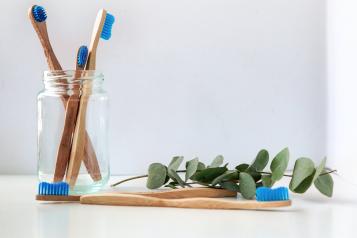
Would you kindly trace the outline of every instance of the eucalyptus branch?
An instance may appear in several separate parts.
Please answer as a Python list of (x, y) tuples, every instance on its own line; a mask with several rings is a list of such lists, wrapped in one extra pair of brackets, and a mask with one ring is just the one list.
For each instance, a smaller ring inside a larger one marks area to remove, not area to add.
[[(148, 174), (127, 178), (111, 185), (113, 187), (128, 181), (143, 178), (147, 178), (146, 185), (148, 189), (156, 189), (163, 186), (175, 189), (179, 187), (190, 187), (194, 184), (200, 185), (205, 187), (230, 190), (241, 193), (244, 198), (249, 199), (254, 199), (257, 187), (271, 187), (283, 177), (291, 178), (289, 184), (289, 189), (295, 193), (303, 193), (308, 190), (310, 186), (314, 185), (322, 194), (331, 197), (333, 192), (333, 181), (330, 174), (335, 173), (337, 170), (326, 168), (326, 157), (316, 167), (312, 160), (306, 157), (297, 159), (295, 162), (293, 171), (290, 173), (286, 173), (289, 161), (289, 151), (286, 147), (276, 155), (271, 162), (269, 167), (271, 171), (263, 171), (269, 165), (269, 154), (267, 150), (260, 150), (257, 155), (254, 161), (250, 164), (243, 163), (238, 165), (233, 169), (228, 169), (228, 164), (223, 165), (224, 160), (223, 156), (219, 155), (212, 161), (210, 165), (206, 165), (195, 158), (186, 162), (185, 166), (185, 170), (178, 170), (183, 161), (183, 156), (174, 156), (168, 166), (158, 163), (151, 163), (148, 169)], [(184, 179), (178, 174), (184, 173)]]
[[(121, 184), (129, 181), (148, 177), (148, 174), (144, 174), (146, 175), (141, 175), (127, 178), (127, 179), (122, 180), (110, 185), (112, 187), (114, 187)], [(336, 170), (330, 170), (330, 171), (322, 173), (318, 176), (322, 176), (328, 174), (335, 173), (338, 171)], [(201, 183), (195, 182), (191, 182), (189, 183), (184, 183), (187, 185), (198, 184), (202, 185), (207, 186), (209, 185)], [(258, 173), (266, 175), (272, 175), (272, 173), (270, 172), (266, 172), (260, 171), (262, 172), (256, 172)], [(187, 171), (185, 170), (178, 170), (176, 172), (180, 173), (184, 173)], [(293, 175), (287, 174), (282, 175), (285, 177), (293, 177)]]

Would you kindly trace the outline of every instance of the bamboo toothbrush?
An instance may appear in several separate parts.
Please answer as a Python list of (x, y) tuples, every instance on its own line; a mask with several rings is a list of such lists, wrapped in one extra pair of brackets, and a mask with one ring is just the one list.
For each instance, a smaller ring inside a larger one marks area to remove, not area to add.
[[(170, 190), (159, 191), (149, 192), (118, 192), (114, 191), (109, 193), (114, 194), (133, 194), (151, 197), (171, 199), (175, 199), (193, 197), (213, 197), (217, 198), (222, 197), (234, 197), (238, 194), (235, 192), (223, 189), (219, 189), (200, 187), (194, 188), (186, 188)], [(50, 183), (42, 182), (39, 184), (38, 195), (36, 196), (36, 200), (45, 201), (80, 201), (80, 195), (68, 195), (69, 191), (69, 186), (66, 182), (54, 183)]]
[[(70, 157), (70, 153), (72, 144), (72, 136), (75, 126), (78, 111), (79, 103), (79, 98), (78, 93), (75, 93), (69, 97), (67, 101), (64, 126), (61, 139), (60, 144), (58, 151), (63, 152), (57, 154), (57, 158), (56, 169), (55, 174), (61, 174), (61, 181), (63, 180), (64, 174), (62, 169), (67, 167), (68, 161)], [(90, 175), (95, 182), (101, 179), (100, 171), (97, 159), (94, 151), (91, 153), (87, 153), (84, 156), (85, 157), (84, 161), (88, 171), (91, 171)], [(76, 59), (76, 69), (74, 75), (74, 80), (79, 79), (81, 76), (85, 66), (87, 60), (88, 52), (88, 48), (84, 45), (78, 48)], [(88, 148), (93, 148), (91, 144), (86, 146), (86, 152), (88, 152)], [(73, 90), (77, 91), (80, 89), (75, 85)], [(85, 141), (88, 143), (91, 141)]]
[[(79, 172), (81, 163), (84, 153), (84, 147), (86, 139), (85, 134), (86, 111), (89, 97), (91, 93), (91, 85), (92, 83), (88, 81), (84, 81), (80, 100), (80, 104), (77, 119), (73, 138), (73, 142), (69, 164), (66, 177), (66, 180), (69, 184), (72, 189), (77, 179)], [(106, 12), (107, 11), (103, 9), (99, 11), (96, 19), (93, 31), (90, 45), (88, 58), (86, 66), (86, 70), (95, 70), (96, 64), (96, 52), (100, 37), (107, 40), (111, 37), (111, 32), (112, 26), (114, 22), (114, 17), (110, 14)]]
[[(28, 15), (31, 22), (37, 34), (43, 48), (48, 64), (50, 70), (55, 71), (61, 71), (62, 68), (52, 48), (48, 35), (46, 22), (47, 16), (45, 9), (40, 6), (34, 5), (29, 8)], [(72, 137), (73, 130), (69, 135), (64, 132), (65, 135), (62, 136), (61, 143), (60, 148), (57, 153), (57, 159), (55, 173), (54, 178), (54, 182), (62, 181), (66, 171), (71, 145), (70, 145)], [(92, 178), (96, 181), (100, 180), (101, 178), (100, 172), (94, 149), (91, 143), (90, 139), (86, 133), (86, 138), (85, 155), (84, 159), (86, 167)], [(63, 96), (61, 99), (67, 111), (67, 98)], [(62, 140), (63, 138), (66, 140)]]
[(55, 55), (50, 42), (48, 35), (46, 22), (47, 16), (45, 9), (41, 6), (33, 5), (33, 6), (29, 8), (28, 15), (31, 22), (38, 36), (43, 48), (50, 70), (62, 70), (62, 68), (58, 60)]
[(283, 191), (276, 191), (269, 189), (264, 191), (269, 193), (273, 196), (266, 196), (274, 199), (262, 201), (252, 200), (225, 199), (202, 197), (195, 197), (176, 199), (172, 199), (152, 197), (142, 195), (132, 194), (113, 193), (85, 195), (80, 197), (80, 202), (83, 204), (106, 205), (127, 206), (141, 206), (164, 207), (189, 208), (204, 209), (225, 209), (238, 210), (242, 209), (247, 210), (256, 210), (268, 208), (285, 207), (291, 205), (291, 200), (288, 199), (288, 194), (286, 194), (287, 190), (281, 193)]

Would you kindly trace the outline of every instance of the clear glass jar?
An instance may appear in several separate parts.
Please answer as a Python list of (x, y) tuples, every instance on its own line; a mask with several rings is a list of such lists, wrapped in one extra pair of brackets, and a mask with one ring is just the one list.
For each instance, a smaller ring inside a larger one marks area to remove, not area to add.
[(83, 194), (99, 191), (108, 181), (110, 172), (107, 146), (108, 122), (108, 97), (103, 88), (104, 75), (95, 71), (79, 71), (70, 70), (66, 71), (48, 71), (44, 72), (44, 88), (38, 95), (38, 174), (40, 182), (56, 182), (65, 181), (70, 184), (70, 194)]

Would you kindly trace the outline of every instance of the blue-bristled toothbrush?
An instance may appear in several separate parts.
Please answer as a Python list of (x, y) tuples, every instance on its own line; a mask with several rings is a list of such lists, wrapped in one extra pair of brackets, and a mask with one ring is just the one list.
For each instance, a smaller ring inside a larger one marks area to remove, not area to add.
[[(85, 129), (86, 113), (88, 101), (89, 97), (91, 93), (92, 82), (89, 80), (85, 80), (83, 83), (80, 102), (73, 139), (71, 152), (70, 159), (66, 176), (66, 181), (70, 186), (71, 188), (75, 185), (79, 172), (82, 159), (84, 155), (85, 141)], [(86, 74), (94, 74), (88, 70), (94, 70), (95, 70), (96, 64), (96, 54), (98, 45), (100, 38), (107, 40), (111, 37), (111, 32), (112, 26), (114, 22), (114, 17), (105, 10), (101, 9), (98, 14), (95, 22), (90, 44), (89, 50), (88, 57), (85, 69), (89, 71)]]
[(261, 202), (278, 201), (288, 201), (289, 199), (289, 195), (288, 188), (286, 187), (280, 187), (272, 189), (273, 188), (265, 187), (260, 187), (256, 189), (256, 200)]
[(78, 201), (80, 200), (80, 196), (76, 195), (69, 195), (69, 186), (68, 184), (64, 182), (52, 183), (45, 182), (41, 182), (38, 186), (38, 193), (36, 196), (36, 200), (45, 201)]
[[(62, 180), (65, 174), (69, 160), (71, 151), (72, 140), (72, 136), (74, 131), (78, 110), (79, 104), (79, 86), (77, 86), (77, 83), (73, 83), (73, 89), (74, 93), (68, 98), (66, 106), (64, 125), (62, 132), (62, 134), (57, 152), (57, 155), (55, 171), (55, 176), (54, 182), (58, 182)], [(87, 60), (88, 52), (88, 48), (84, 45), (78, 48), (75, 62), (76, 68), (74, 74), (74, 78), (77, 79), (81, 77), (82, 70), (84, 69)]]
[(33, 26), (37, 34), (43, 48), (50, 70), (62, 70), (62, 68), (52, 48), (49, 38), (47, 30), (46, 22), (47, 16), (45, 9), (41, 6), (33, 5), (33, 6), (29, 8), (28, 15)]
[(145, 196), (138, 194), (116, 194), (112, 193), (102, 194), (94, 194), (81, 196), (80, 201), (83, 204), (109, 205), (126, 206), (142, 206), (165, 207), (190, 208), (205, 209), (228, 209), (237, 210), (241, 209), (248, 210), (253, 210), (269, 208), (283, 207), (290, 206), (291, 202), (288, 198), (288, 193), (286, 188), (271, 189), (269, 188), (261, 188), (257, 190), (257, 200), (233, 200), (201, 197), (197, 197), (177, 199), (171, 199)]

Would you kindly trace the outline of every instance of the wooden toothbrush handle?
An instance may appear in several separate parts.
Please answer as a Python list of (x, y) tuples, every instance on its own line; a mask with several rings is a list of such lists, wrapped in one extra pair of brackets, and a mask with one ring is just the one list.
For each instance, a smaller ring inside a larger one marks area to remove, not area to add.
[[(75, 125), (77, 117), (79, 104), (79, 95), (73, 95), (68, 98), (68, 100), (64, 97), (62, 97), (62, 101), (66, 106), (65, 119), (60, 144), (57, 153), (57, 157), (54, 178), (54, 182), (58, 182), (63, 180), (66, 171), (70, 156), (72, 145), (72, 139), (73, 133), (75, 129)], [(93, 180), (97, 181), (101, 180), (101, 175), (99, 166), (97, 158), (94, 150), (91, 141), (87, 132), (85, 132), (85, 140), (83, 160), (88, 172)]]
[(75, 185), (79, 172), (81, 163), (84, 156), (84, 152), (86, 140), (86, 115), (87, 107), (89, 96), (88, 87), (90, 87), (90, 83), (84, 82), (84, 86), (82, 92), (83, 93), (80, 99), (79, 107), (77, 117), (77, 119), (73, 136), (72, 148), (71, 150), (70, 159), (66, 176), (66, 180), (71, 188)]
[(80, 201), (83, 204), (108, 205), (125, 206), (141, 206), (164, 207), (189, 208), (204, 209), (241, 209), (254, 210), (266, 208), (271, 208), (288, 206), (292, 205), (290, 200), (286, 201), (261, 202), (250, 200), (230, 200), (219, 198), (193, 198), (171, 199), (164, 199), (132, 194), (121, 194), (110, 193), (106, 194), (87, 195), (81, 196)]
[(119, 193), (126, 194), (133, 194), (146, 196), (151, 197), (170, 199), (188, 198), (191, 197), (210, 197), (214, 198), (225, 197), (235, 197), (237, 194), (237, 192), (231, 191), (224, 189), (207, 188), (203, 187), (198, 187), (194, 188), (184, 188), (167, 190), (163, 191), (143, 192), (121, 192)]

